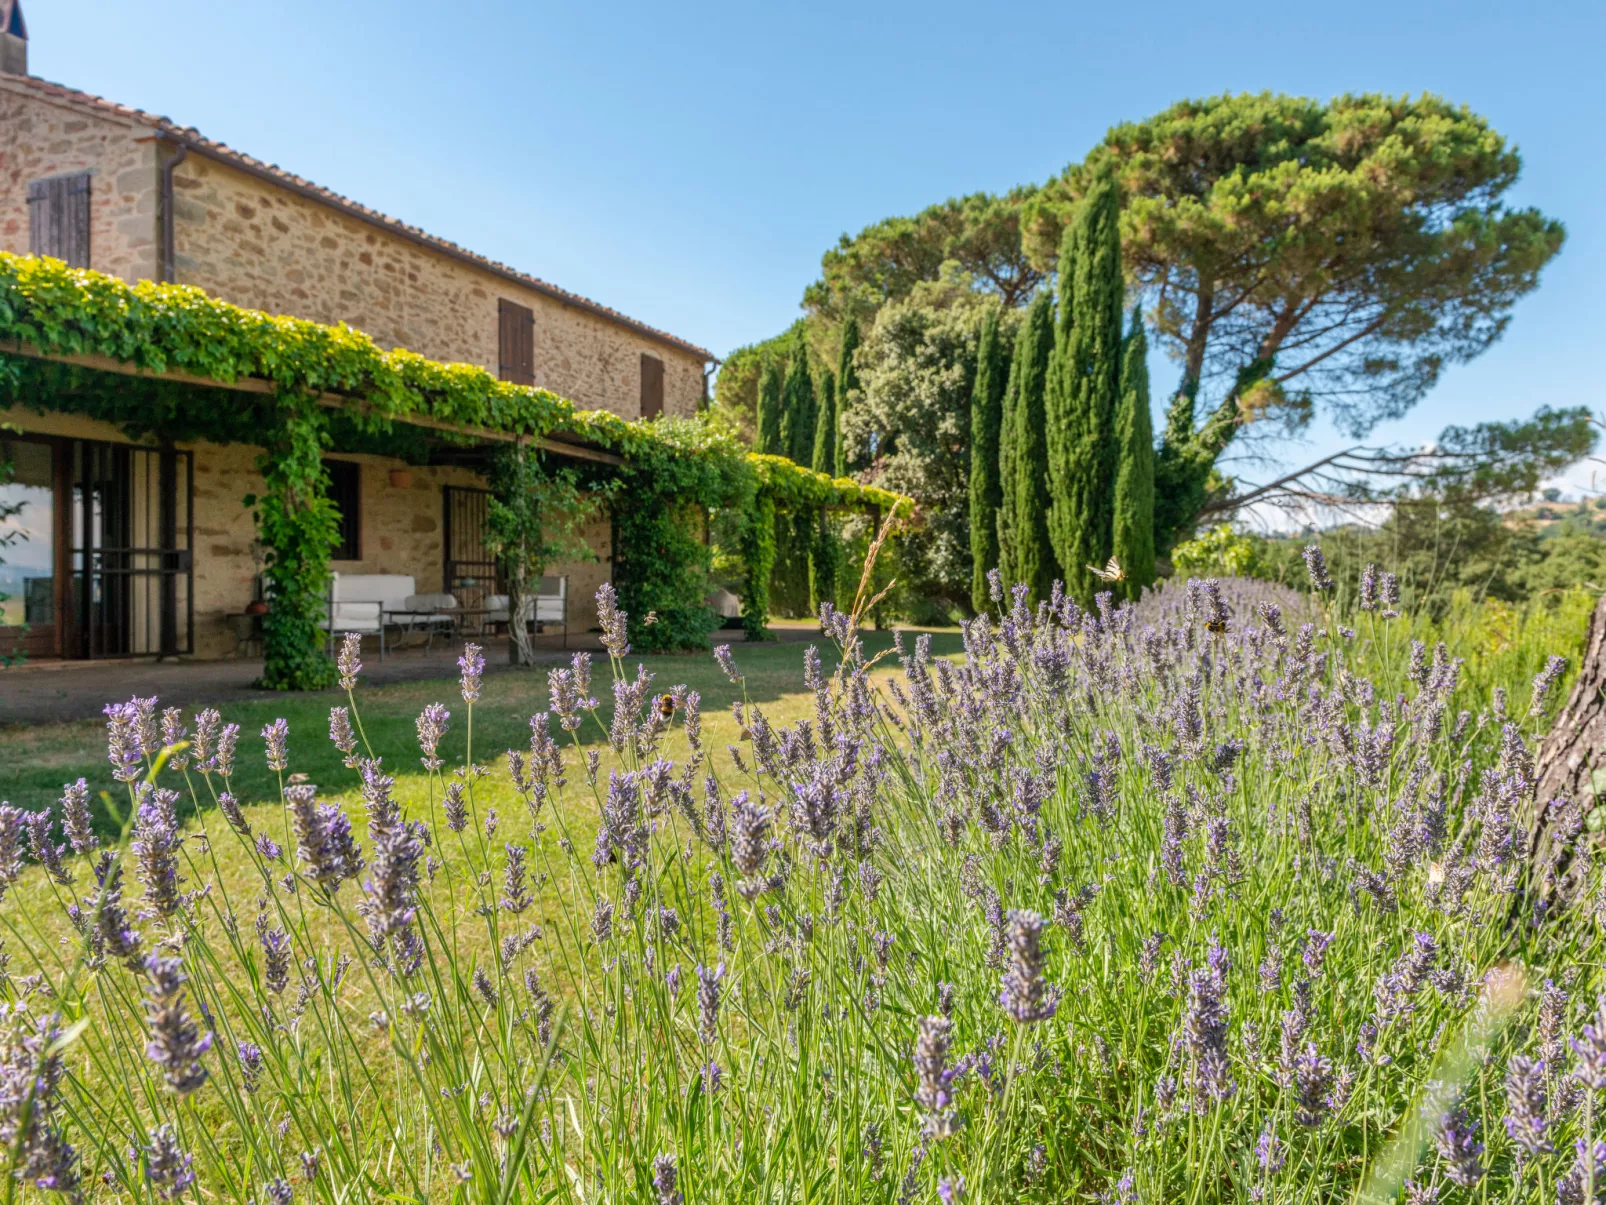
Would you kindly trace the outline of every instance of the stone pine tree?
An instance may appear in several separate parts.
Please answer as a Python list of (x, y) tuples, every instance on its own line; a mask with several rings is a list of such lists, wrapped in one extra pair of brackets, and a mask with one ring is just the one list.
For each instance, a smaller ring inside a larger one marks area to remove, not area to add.
[(1155, 462), (1147, 364), (1148, 344), (1140, 309), (1133, 308), (1130, 331), (1125, 340), (1120, 377), (1120, 400), (1115, 422), (1117, 461), (1114, 496), (1112, 552), (1126, 575), (1119, 589), (1133, 600), (1154, 580), (1154, 480)]
[(1119, 400), (1124, 294), (1118, 225), (1119, 202), (1114, 182), (1107, 176), (1098, 179), (1079, 205), (1062, 244), (1059, 272), (1060, 307), (1047, 395), (1047, 445), (1052, 500), (1049, 519), (1052, 545), (1070, 595), (1085, 602), (1093, 596), (1095, 580), (1089, 566), (1102, 566), (1111, 554), (1116, 463), (1115, 414)]
[(1046, 381), (1055, 338), (1052, 298), (1043, 290), (1033, 299), (1016, 342), (1004, 410), (1009, 420), (1001, 430), (1000, 444), (1009, 473), (1001, 479), (1002, 503), (999, 514), (999, 536), (1004, 555), (1006, 588), (1024, 582), (1035, 599), (1047, 599), (1061, 570), (1051, 543), (1048, 524), (1049, 498), (1048, 454), (1044, 431)]
[[(809, 602), (811, 614), (817, 614), (822, 602), (835, 602), (840, 554), (834, 526), (826, 509), (822, 507), (817, 514), (814, 537), (809, 556)], [(829, 369), (822, 369), (816, 382), (817, 402), (811, 467), (817, 472), (834, 476), (838, 457), (838, 432), (836, 379)]]
[(977, 366), (972, 396), (969, 492), (972, 564), (972, 606), (977, 613), (993, 610), (987, 582), (987, 571), (1000, 567), (998, 525), (998, 514), (1002, 499), (999, 450), (1004, 397), (1008, 383), (1009, 359), (997, 309), (990, 309), (984, 318), (978, 338)]
[(837, 423), (837, 435), (835, 439), (835, 457), (832, 470), (833, 476), (841, 477), (861, 467), (857, 456), (850, 453), (840, 435), (842, 417), (850, 401), (850, 394), (860, 386), (853, 356), (861, 342), (859, 325), (856, 317), (850, 317), (844, 325), (837, 371), (834, 416)]
[(783, 379), (782, 367), (776, 359), (770, 358), (764, 364), (760, 379), (757, 402), (757, 450), (762, 453), (777, 455), (783, 454), (781, 439)]

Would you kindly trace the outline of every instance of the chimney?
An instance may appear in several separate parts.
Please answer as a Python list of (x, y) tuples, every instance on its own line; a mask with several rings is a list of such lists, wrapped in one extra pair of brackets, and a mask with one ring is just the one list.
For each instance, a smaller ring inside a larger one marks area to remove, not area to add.
[(19, 75), (28, 75), (28, 37), (21, 9), (21, 0), (0, 0), (0, 72)]

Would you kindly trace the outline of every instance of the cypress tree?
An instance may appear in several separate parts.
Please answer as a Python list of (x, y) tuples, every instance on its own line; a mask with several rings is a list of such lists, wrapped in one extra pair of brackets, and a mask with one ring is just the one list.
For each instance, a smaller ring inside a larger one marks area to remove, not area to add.
[[(818, 614), (821, 602), (836, 602), (839, 553), (835, 531), (826, 509), (821, 508), (817, 517), (814, 539), (809, 558), (810, 614)], [(835, 378), (829, 369), (822, 369), (818, 380), (816, 418), (811, 468), (817, 472), (834, 475), (837, 462), (837, 419)]]
[(1016, 453), (1015, 433), (1019, 420), (1017, 416), (1020, 395), (1019, 378), (1024, 358), (1023, 353), (1026, 336), (1024, 326), (1016, 340), (1010, 359), (1009, 373), (1001, 407), (998, 452), (999, 480), (999, 506), (995, 517), (998, 567), (1005, 591), (1019, 580), (1016, 530), (1014, 484), (1016, 473)]
[(971, 437), (969, 486), (971, 553), (973, 562), (972, 607), (978, 613), (993, 609), (988, 589), (987, 571), (1000, 567), (998, 525), (998, 514), (1002, 498), (999, 451), (1004, 395), (1008, 383), (1009, 361), (999, 326), (999, 312), (990, 308), (983, 320), (978, 342), (978, 358), (971, 405)]
[(789, 361), (783, 388), (781, 415), (781, 454), (789, 456), (795, 463), (807, 467), (812, 461), (815, 421), (815, 394), (804, 342), (800, 338)]
[(837, 429), (833, 475), (841, 477), (860, 467), (857, 456), (850, 456), (840, 433), (842, 419), (850, 399), (850, 392), (858, 388), (859, 382), (854, 361), (854, 354), (860, 344), (860, 330), (857, 318), (849, 317), (843, 331), (836, 380), (836, 391), (834, 413)]
[(1118, 461), (1114, 498), (1113, 529), (1113, 554), (1125, 572), (1123, 585), (1126, 596), (1135, 599), (1154, 578), (1155, 547), (1154, 542), (1155, 461), (1147, 366), (1147, 341), (1140, 310), (1133, 309), (1131, 331), (1126, 338), (1121, 369), (1121, 400), (1115, 423)]
[(1094, 591), (1094, 578), (1088, 566), (1102, 566), (1111, 553), (1116, 447), (1114, 423), (1120, 392), (1124, 292), (1118, 228), (1119, 202), (1114, 182), (1106, 176), (1097, 181), (1080, 204), (1063, 242), (1059, 271), (1060, 309), (1047, 407), (1052, 502), (1050, 526), (1054, 549), (1071, 596), (1086, 601)]
[(1043, 290), (1033, 300), (1016, 344), (1010, 379), (1009, 427), (1001, 432), (1001, 447), (1008, 447), (1010, 477), (1002, 482), (1004, 506), (1000, 513), (1000, 544), (1009, 544), (1007, 588), (1025, 582), (1034, 599), (1048, 599), (1060, 570), (1049, 534), (1049, 471), (1045, 424), (1046, 385), (1054, 341), (1052, 298)]
[(757, 450), (763, 454), (782, 455), (781, 430), (783, 379), (781, 367), (774, 359), (769, 359), (764, 364), (759, 385), (757, 405)]

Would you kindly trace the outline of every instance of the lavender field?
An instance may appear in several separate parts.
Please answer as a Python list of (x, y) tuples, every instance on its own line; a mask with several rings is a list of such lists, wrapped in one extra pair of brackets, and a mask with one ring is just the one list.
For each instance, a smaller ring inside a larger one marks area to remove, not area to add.
[[(14, 1197), (214, 1201), (711, 1202), (1586, 1202), (1606, 1180), (1606, 1039), (1597, 894), (1568, 909), (1537, 906), (1524, 841), (1537, 807), (1583, 826), (1592, 802), (1536, 800), (1534, 751), (1565, 684), (1561, 657), (1517, 675), (1489, 649), (1446, 647), (1400, 605), (1389, 575), (1369, 575), (1354, 606), (1336, 606), (1318, 553), (1311, 595), (1248, 581), (1171, 582), (1130, 606), (997, 598), (1000, 616), (968, 625), (963, 659), (935, 658), (922, 639), (875, 666), (861, 653), (855, 619), (825, 609), (820, 656), (807, 658), (808, 715), (786, 724), (741, 704), (736, 744), (710, 748), (697, 694), (637, 673), (610, 593), (598, 597), (609, 657), (552, 672), (549, 710), (531, 718), (529, 745), (509, 752), (472, 743), (481, 655), (465, 651), (461, 691), (418, 716), (416, 748), (368, 748), (357, 690), (323, 733), (271, 726), (264, 734), (281, 799), (235, 798), (238, 730), (213, 710), (185, 715), (144, 699), (108, 707), (105, 781), (69, 783), (53, 812), (0, 811), (6, 1001), (0, 1021), (0, 1116)], [(344, 755), (344, 781), (304, 782), (294, 751), (330, 739)], [(102, 787), (127, 823), (120, 839), (90, 816)], [(448, 730), (469, 733), (467, 764), (443, 765), (440, 744)], [(741, 650), (718, 649), (719, 665), (740, 684)], [(608, 746), (587, 752), (575, 736), (600, 724)]]

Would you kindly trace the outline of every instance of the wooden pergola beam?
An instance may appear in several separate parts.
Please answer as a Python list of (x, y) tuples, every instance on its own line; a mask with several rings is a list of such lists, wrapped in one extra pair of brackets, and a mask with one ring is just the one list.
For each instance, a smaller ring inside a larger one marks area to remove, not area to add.
[[(0, 350), (21, 356), (139, 378), (166, 381), (203, 388), (219, 388), (266, 395), (274, 392), (275, 384), (262, 378), (243, 377), (227, 382), (177, 370), (154, 371), (98, 354), (48, 352), (22, 340), (0, 340)], [(611, 452), (544, 437), (531, 437), (492, 429), (454, 424), (419, 415), (389, 416), (391, 421), (485, 441), (514, 443), (524, 442), (553, 454), (615, 466), (624, 464), (623, 458)], [(317, 396), (318, 403), (326, 408), (371, 413), (373, 409), (360, 399), (325, 391)]]

